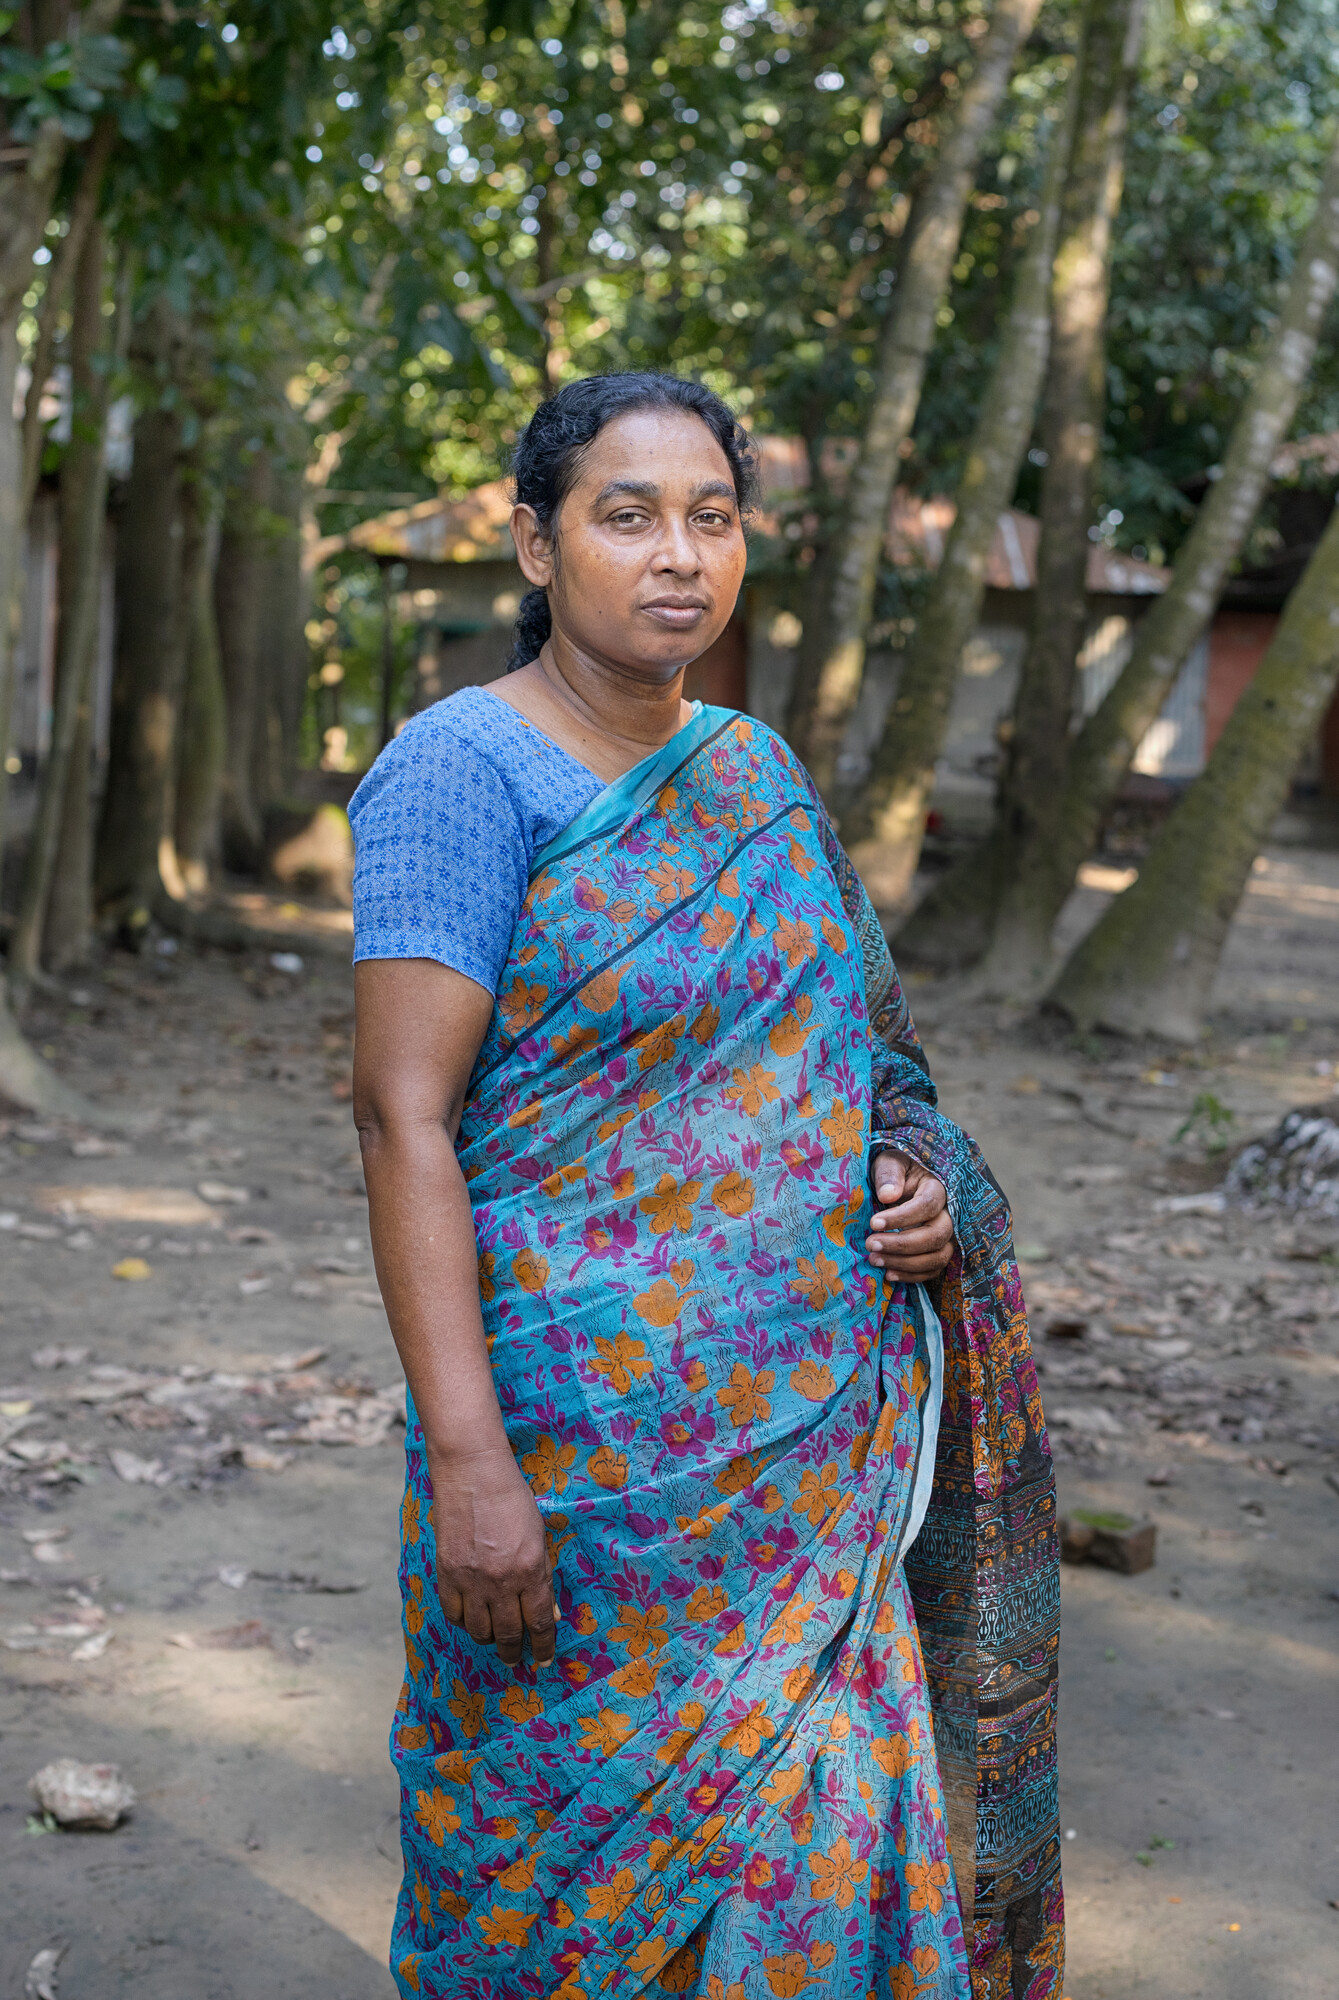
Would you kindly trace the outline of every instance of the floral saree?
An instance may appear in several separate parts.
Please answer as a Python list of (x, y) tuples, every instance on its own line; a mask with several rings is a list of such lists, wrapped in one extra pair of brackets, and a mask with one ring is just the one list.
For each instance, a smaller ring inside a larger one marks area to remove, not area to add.
[[(444, 2000), (576, 2000), (667, 1993), (717, 2000), (809, 1994), (847, 2000), (1056, 2000), (1063, 1970), (1054, 1717), (1058, 1598), (1052, 1478), (1005, 1203), (970, 1141), (943, 1118), (879, 927), (802, 769), (777, 737), (741, 715), (703, 708), (670, 744), (602, 794), (537, 858), (457, 1138), (473, 1209), (486, 1333), (507, 1433), (546, 1520), (561, 1618), (554, 1664), (511, 1670), (443, 1620), (436, 1592), (430, 1479), (411, 1406), (401, 1565), (407, 1669), (391, 1745), (401, 1782), (405, 1871), (391, 1954), (399, 1991)], [(934, 1298), (879, 1275), (865, 1257), (871, 1153), (886, 1144), (922, 1159), (947, 1185), (959, 1252)]]

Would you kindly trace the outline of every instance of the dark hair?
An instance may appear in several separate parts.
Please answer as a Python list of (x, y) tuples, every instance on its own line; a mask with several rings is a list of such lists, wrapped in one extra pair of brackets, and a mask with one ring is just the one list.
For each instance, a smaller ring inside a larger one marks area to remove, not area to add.
[[(516, 503), (532, 507), (542, 528), (547, 531), (578, 474), (583, 455), (606, 424), (627, 413), (644, 409), (678, 410), (696, 416), (706, 425), (728, 459), (741, 516), (754, 506), (758, 482), (757, 455), (750, 438), (724, 400), (700, 383), (666, 374), (647, 372), (620, 372), (571, 382), (539, 407), (517, 443), (512, 464)], [(552, 630), (547, 591), (534, 587), (523, 594), (506, 668), (511, 672), (535, 659)]]

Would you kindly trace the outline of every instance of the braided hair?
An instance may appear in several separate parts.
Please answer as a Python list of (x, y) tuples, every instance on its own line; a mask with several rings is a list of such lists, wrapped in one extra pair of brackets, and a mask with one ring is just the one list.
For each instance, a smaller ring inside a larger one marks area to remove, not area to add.
[[(700, 383), (667, 374), (648, 372), (622, 372), (572, 381), (538, 408), (516, 445), (512, 467), (516, 502), (532, 508), (543, 531), (549, 532), (562, 502), (577, 478), (583, 455), (606, 424), (624, 414), (645, 409), (679, 410), (698, 417), (719, 444), (729, 464), (741, 515), (747, 515), (755, 502), (758, 484), (757, 454), (750, 438), (724, 400)], [(533, 587), (524, 593), (514, 627), (506, 671), (514, 671), (534, 660), (551, 634), (552, 624), (547, 590)]]

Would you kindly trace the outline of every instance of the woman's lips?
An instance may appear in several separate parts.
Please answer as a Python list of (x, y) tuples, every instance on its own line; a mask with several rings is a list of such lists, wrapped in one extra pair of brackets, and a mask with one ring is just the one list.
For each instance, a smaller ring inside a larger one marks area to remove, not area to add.
[(658, 600), (643, 606), (644, 611), (672, 628), (687, 628), (699, 621), (708, 607), (700, 601), (688, 601)]

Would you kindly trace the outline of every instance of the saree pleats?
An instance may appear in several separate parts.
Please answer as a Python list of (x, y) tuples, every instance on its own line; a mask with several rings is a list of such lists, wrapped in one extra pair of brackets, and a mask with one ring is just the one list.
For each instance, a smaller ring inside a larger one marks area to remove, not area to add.
[[(511, 1445), (545, 1516), (562, 1619), (553, 1666), (510, 1670), (443, 1621), (436, 1594), (430, 1479), (412, 1407), (401, 1549), (407, 1671), (391, 1747), (401, 1776), (405, 1874), (392, 1955), (400, 1992), (485, 2000), (672, 1992), (719, 2000), (802, 1994), (930, 2000), (1058, 1995), (1062, 1966), (1054, 1785), (1055, 1549), (1049, 1467), (1003, 1201), (965, 1138), (939, 1116), (897, 983), (803, 773), (776, 739), (744, 718), (708, 709), (654, 761), (605, 794), (539, 859), (471, 1087), (457, 1148), (472, 1200), (492, 1369)], [(880, 1279), (865, 1259), (870, 1147), (892, 1138), (946, 1180), (962, 1254), (936, 1302)], [(964, 1936), (955, 1855), (976, 1916)]]

